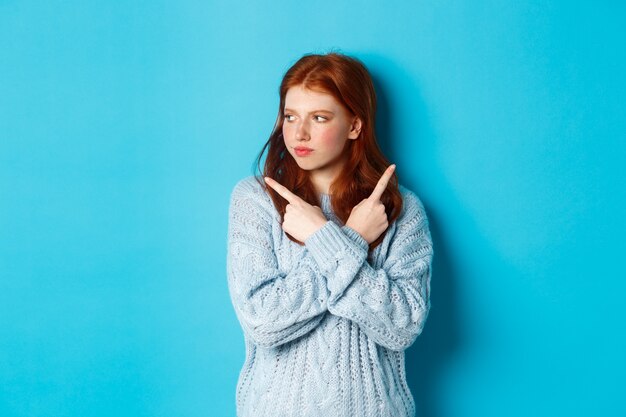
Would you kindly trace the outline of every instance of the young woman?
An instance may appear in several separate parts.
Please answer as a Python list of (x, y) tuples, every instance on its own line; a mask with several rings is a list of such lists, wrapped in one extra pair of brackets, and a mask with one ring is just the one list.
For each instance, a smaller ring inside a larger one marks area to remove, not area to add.
[(244, 335), (247, 356), (237, 384), (237, 415), (260, 417), (348, 417), (415, 416), (415, 404), (405, 378), (404, 352), (422, 331), (430, 308), (430, 283), (433, 248), (425, 209), (416, 194), (398, 183), (394, 164), (390, 166), (377, 145), (374, 128), (376, 97), (370, 74), (360, 60), (332, 52), (324, 55), (305, 55), (287, 71), (281, 83), (278, 117), (271, 136), (258, 157), (258, 168), (263, 154), (268, 150), (262, 176), (249, 176), (239, 181), (232, 190), (229, 211), (227, 273), (231, 299)]

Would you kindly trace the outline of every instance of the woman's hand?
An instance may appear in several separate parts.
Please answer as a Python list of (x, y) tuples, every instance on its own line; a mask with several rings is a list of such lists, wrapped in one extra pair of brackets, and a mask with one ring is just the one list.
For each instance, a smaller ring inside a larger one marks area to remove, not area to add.
[(363, 200), (356, 206), (352, 210), (346, 224), (357, 232), (370, 244), (376, 240), (389, 226), (384, 204), (379, 200), (385, 190), (396, 166), (393, 164), (388, 167), (379, 180), (371, 195), (367, 198)]
[(288, 201), (282, 225), (282, 229), (300, 242), (304, 242), (307, 238), (322, 227), (328, 221), (324, 215), (320, 207), (311, 205), (290, 191), (285, 187), (271, 178), (265, 176), (265, 182), (280, 195)]

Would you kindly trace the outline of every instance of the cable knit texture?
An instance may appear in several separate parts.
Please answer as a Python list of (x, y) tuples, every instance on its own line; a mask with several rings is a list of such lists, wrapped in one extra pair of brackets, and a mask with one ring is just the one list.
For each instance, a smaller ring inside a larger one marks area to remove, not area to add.
[(406, 383), (404, 350), (413, 343), (422, 330), (430, 309), (430, 283), (433, 248), (425, 210), (416, 194), (400, 185), (404, 203), (400, 216), (389, 227), (383, 242), (368, 254), (368, 243), (354, 230), (345, 225), (333, 214), (329, 195), (321, 195), (321, 208), (329, 221), (305, 241), (303, 246), (289, 240), (281, 227), (280, 217), (270, 198), (252, 175), (236, 183), (230, 198), (227, 261), (228, 286), (236, 315), (243, 329), (246, 357), (237, 385), (236, 404), (238, 417), (415, 417), (414, 399)]

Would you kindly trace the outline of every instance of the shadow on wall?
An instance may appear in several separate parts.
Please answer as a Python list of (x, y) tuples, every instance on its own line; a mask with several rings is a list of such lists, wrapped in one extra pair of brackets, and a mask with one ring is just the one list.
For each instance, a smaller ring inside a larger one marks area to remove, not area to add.
[[(432, 417), (442, 417), (442, 411), (436, 399), (443, 397), (437, 393), (440, 377), (453, 357), (463, 349), (463, 340), (457, 308), (456, 281), (457, 273), (453, 256), (446, 246), (436, 213), (424, 199), (416, 185), (418, 182), (434, 181), (438, 184), (445, 184), (445, 180), (436, 172), (428, 172), (428, 179), (419, 180), (401, 175), (408, 171), (399, 164), (398, 171), (401, 176), (400, 182), (415, 192), (423, 202), (428, 216), (433, 242), (434, 255), (433, 260), (433, 274), (431, 280), (431, 309), (423, 331), (414, 344), (405, 352), (406, 360), (407, 381), (415, 400), (417, 416)], [(400, 154), (406, 162), (407, 151), (415, 156), (409, 159), (417, 164), (435, 157), (433, 142), (436, 136), (430, 124), (426, 104), (422, 99), (415, 79), (418, 74), (408, 74), (393, 63), (380, 56), (364, 56), (363, 60), (371, 71), (377, 93), (378, 105), (376, 130), (380, 146), (385, 155), (393, 162), (400, 160)], [(411, 124), (403, 130), (411, 132), (411, 137), (401, 142), (411, 144), (411, 149), (399, 149), (398, 144), (398, 123)], [(394, 79), (395, 90), (402, 90), (402, 100), (394, 96), (394, 88), (385, 81)], [(397, 115), (403, 116), (398, 120)]]

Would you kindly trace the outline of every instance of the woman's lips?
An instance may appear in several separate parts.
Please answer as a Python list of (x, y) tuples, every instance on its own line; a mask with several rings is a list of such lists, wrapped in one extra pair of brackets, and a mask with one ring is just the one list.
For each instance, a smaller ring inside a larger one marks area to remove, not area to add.
[(309, 148), (301, 147), (296, 147), (294, 149), (297, 156), (306, 156), (313, 152), (313, 150)]

